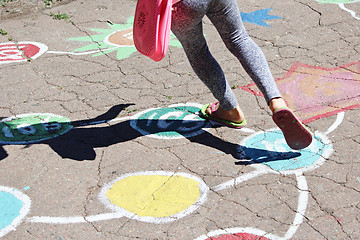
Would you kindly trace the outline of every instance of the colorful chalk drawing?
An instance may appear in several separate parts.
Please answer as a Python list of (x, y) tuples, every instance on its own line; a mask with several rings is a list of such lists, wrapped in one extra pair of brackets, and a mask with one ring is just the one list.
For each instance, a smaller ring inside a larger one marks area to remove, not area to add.
[(16, 228), (23, 220), (28, 213), (30, 209), (31, 201), (26, 195), (19, 191), (12, 188), (5, 187), (0, 185), (0, 210), (1, 208), (0, 215), (0, 238), (10, 232), (17, 229)]
[(270, 239), (272, 240), (279, 239), (279, 237), (271, 234), (269, 234), (261, 230), (250, 228), (230, 228), (228, 229), (220, 230), (216, 230), (208, 233), (195, 239), (196, 240), (266, 240)]
[[(133, 53), (137, 52), (133, 40), (133, 35), (132, 30), (134, 17), (130, 17), (126, 24), (114, 24), (108, 23), (109, 29), (90, 29), (91, 31), (100, 33), (102, 34), (68, 39), (72, 41), (87, 42), (91, 43), (88, 45), (74, 50), (75, 53), (82, 54), (92, 54), (93, 57), (104, 55), (116, 51), (117, 53), (117, 59), (124, 59), (130, 57)], [(249, 13), (241, 13), (244, 21), (262, 26), (270, 26), (263, 21), (270, 20), (282, 18), (272, 15), (268, 15), (268, 12), (271, 11), (271, 7), (270, 9), (264, 9), (256, 11)], [(175, 47), (181, 47), (180, 43), (172, 33), (169, 45)], [(60, 52), (54, 52), (52, 51), (48, 53), (62, 53)]]
[(268, 15), (268, 14), (272, 9), (273, 8), (269, 8), (267, 9), (262, 9), (248, 13), (241, 12), (241, 16), (244, 23), (245, 22), (256, 24), (261, 26), (270, 27), (270, 25), (263, 21), (270, 20), (280, 19), (283, 17), (280, 17), (272, 15)]
[[(290, 107), (297, 110), (296, 113), (303, 119), (304, 124), (318, 119), (336, 114), (343, 111), (354, 109), (360, 107), (360, 61), (353, 63), (347, 64), (343, 66), (334, 68), (325, 68), (312, 66), (300, 63), (294, 64), (283, 77), (276, 80), (279, 88)], [(262, 96), (261, 93), (254, 84), (250, 84), (241, 88), (257, 96)]]
[(201, 110), (202, 105), (193, 103), (188, 103), (186, 104), (178, 104), (172, 105), (167, 108), (150, 109), (139, 113), (133, 116), (130, 123), (132, 127), (144, 135), (149, 137), (165, 139), (175, 139), (187, 137), (192, 137), (200, 134), (210, 127), (209, 123), (196, 114)]
[(111, 183), (103, 187), (99, 195), (99, 199), (106, 206), (111, 209), (119, 215), (123, 215), (130, 219), (133, 219), (145, 222), (158, 223), (163, 223), (172, 222), (189, 214), (199, 208), (206, 199), (209, 189), (207, 185), (199, 178), (185, 173), (177, 173), (171, 172), (158, 171), (154, 172), (139, 172), (130, 174), (126, 174), (115, 180)]
[(342, 10), (346, 11), (351, 14), (351, 16), (358, 20), (360, 20), (360, 17), (357, 17), (355, 12), (347, 8), (344, 4), (349, 4), (359, 2), (360, 0), (316, 0), (317, 2), (322, 3), (326, 3), (337, 4)]
[(29, 144), (42, 141), (56, 137), (66, 133), (73, 127), (70, 124), (70, 120), (64, 117), (53, 114), (34, 113), (32, 114), (24, 114), (11, 117), (3, 119), (0, 123), (0, 144), (9, 144), (7, 145), (16, 144)]
[[(153, 171), (129, 173), (122, 175), (102, 187), (98, 198), (111, 212), (88, 216), (51, 217), (43, 216), (27, 216), (30, 210), (30, 198), (18, 190), (0, 185), (0, 238), (15, 230), (21, 222), (55, 224), (69, 224), (93, 222), (122, 218), (157, 224), (161, 224), (176, 221), (194, 212), (214, 193), (226, 190), (257, 177), (269, 174), (295, 175), (299, 194), (297, 210), (287, 232), (281, 237), (254, 228), (243, 227), (215, 230), (198, 237), (197, 240), (242, 238), (247, 239), (291, 239), (303, 222), (306, 212), (310, 192), (304, 173), (320, 167), (332, 153), (333, 147), (327, 136), (341, 124), (346, 110), (360, 107), (359, 85), (360, 61), (337, 68), (329, 69), (300, 64), (295, 64), (282, 79), (277, 79), (280, 89), (284, 91), (288, 102), (307, 123), (328, 116), (337, 114), (337, 118), (333, 125), (325, 132), (314, 132), (314, 142), (307, 148), (300, 151), (294, 151), (288, 148), (278, 129), (256, 132), (250, 129), (239, 130), (252, 134), (240, 142), (240, 149), (245, 156), (250, 158), (251, 167), (255, 170), (215, 186), (209, 186), (198, 176), (181, 172)], [(22, 62), (35, 59), (45, 53), (54, 54), (91, 55), (95, 57), (116, 52), (116, 59), (128, 58), (136, 51), (132, 38), (132, 24), (133, 18), (129, 18), (126, 24), (109, 24), (107, 29), (89, 29), (100, 34), (69, 39), (72, 41), (89, 42), (89, 45), (76, 49), (72, 52), (49, 51), (46, 45), (36, 42), (0, 43), (0, 64)], [(198, 116), (199, 104), (178, 104), (163, 108), (149, 109), (133, 116), (88, 123), (80, 126), (92, 125), (105, 122), (130, 121), (131, 127), (147, 137), (172, 140), (195, 136), (204, 133), (209, 127), (209, 123)], [(0, 144), (31, 144), (61, 136), (72, 130), (73, 126), (69, 119), (53, 114), (25, 114), (3, 119), (0, 123)], [(249, 13), (241, 13), (244, 21), (264, 26), (270, 26), (263, 21), (281, 18), (267, 14), (272, 9), (263, 9)], [(332, 1), (318, 0), (319, 3), (332, 3), (337, 4), (357, 19), (356, 13), (348, 9), (343, 5), (358, 1)], [(253, 85), (247, 85), (244, 89), (257, 95), (261, 95)], [(180, 43), (173, 37), (169, 45), (180, 48)], [(260, 149), (263, 155), (249, 149)]]
[[(26, 41), (16, 43), (12, 42), (4, 43), (0, 43), (0, 64), (19, 62), (22, 62), (35, 59), (45, 53), (52, 54), (79, 55), (91, 55), (94, 57), (106, 55), (116, 51), (116, 57), (118, 60), (128, 58), (137, 51), (134, 44), (132, 31), (134, 16), (128, 18), (127, 22), (124, 24), (120, 24), (108, 23), (108, 28), (93, 28), (88, 30), (101, 34), (95, 35), (90, 35), (82, 37), (70, 38), (69, 41), (86, 42), (91, 44), (76, 49), (71, 52), (67, 51), (48, 51), (48, 46), (42, 43)], [(269, 8), (270, 9), (263, 9), (248, 13), (241, 12), (242, 21), (268, 27), (271, 26), (263, 21), (269, 20), (280, 19), (281, 17), (267, 14), (273, 9)], [(181, 47), (180, 43), (172, 33), (169, 45), (175, 47)]]
[[(332, 142), (326, 137), (340, 126), (344, 118), (345, 112), (340, 112), (334, 124), (324, 133), (316, 131), (314, 135), (314, 141), (308, 148), (298, 151), (291, 150), (286, 144), (278, 128), (252, 133), (240, 142), (239, 147), (242, 152), (250, 161), (254, 170), (241, 175), (236, 178), (211, 187), (206, 184), (200, 177), (182, 172), (152, 171), (128, 173), (122, 175), (102, 187), (97, 199), (112, 211), (89, 216), (50, 217), (46, 216), (32, 216), (25, 218), (30, 208), (30, 199), (16, 190), (0, 186), (0, 194), (7, 194), (7, 197), (0, 197), (0, 207), (9, 204), (7, 199), (11, 199), (11, 214), (7, 214), (1, 224), (0, 237), (5, 235), (16, 227), (23, 220), (29, 223), (62, 224), (74, 224), (110, 220), (124, 217), (133, 220), (157, 224), (162, 224), (176, 221), (192, 213), (197, 209), (214, 193), (231, 189), (235, 186), (255, 178), (268, 174), (295, 175), (299, 194), (298, 205), (293, 222), (283, 237), (267, 233), (259, 229), (248, 227), (242, 227), (212, 231), (195, 239), (230, 239), (235, 236), (245, 239), (291, 239), (303, 222), (306, 212), (310, 191), (304, 173), (320, 167), (333, 152)], [(139, 113), (134, 116), (104, 120), (97, 122), (89, 122), (80, 126), (93, 125), (102, 122), (133, 121), (133, 127), (146, 136), (154, 137), (158, 133), (157, 138), (172, 140), (179, 138), (178, 134), (185, 136), (190, 133), (182, 130), (192, 129), (193, 133), (188, 136), (200, 134), (199, 127), (208, 128), (203, 120), (198, 119), (199, 104), (193, 103), (171, 105), (165, 108), (150, 109)], [(27, 124), (23, 130), (22, 134), (37, 133), (41, 127), (45, 137), (29, 138), (29, 142), (50, 137), (47, 129), (53, 129), (58, 135), (61, 124), (72, 125), (64, 118), (49, 114), (38, 114), (41, 118), (34, 118), (39, 120), (27, 120), (28, 115), (33, 117), (37, 114), (22, 115), (18, 120), (24, 119)], [(22, 124), (14, 122), (12, 131), (5, 131), (14, 134)], [(153, 124), (153, 121), (163, 121), (167, 124)], [(51, 123), (50, 127), (44, 127), (44, 118), (46, 124)], [(72, 129), (66, 127), (62, 134)], [(178, 123), (189, 124), (185, 128)], [(24, 139), (12, 143), (25, 142)], [(252, 131), (244, 130), (246, 134)], [(137, 121), (142, 121), (147, 124), (140, 123)], [(260, 151), (254, 151), (250, 149), (257, 149)], [(37, 125), (32, 127), (31, 123)], [(172, 125), (171, 121), (177, 124)], [(261, 151), (261, 156), (257, 153)], [(52, 137), (56, 137), (55, 133)]]
[[(198, 116), (201, 105), (193, 103), (186, 103), (172, 105), (166, 108), (150, 109), (132, 116), (128, 116), (116, 118), (120, 111), (129, 105), (121, 104), (113, 107), (106, 113), (92, 119), (80, 120), (73, 122), (65, 117), (49, 113), (41, 113), (23, 114), (3, 119), (0, 122), (0, 160), (5, 159), (8, 155), (2, 145), (50, 144), (48, 145), (63, 158), (71, 158), (75, 160), (92, 160), (97, 156), (93, 149), (97, 147), (105, 146), (107, 140), (87, 145), (83, 148), (76, 148), (71, 151), (65, 151), (71, 146), (65, 146), (68, 140), (62, 141), (60, 138), (57, 142), (49, 142), (44, 140), (50, 140), (61, 136), (73, 129), (77, 129), (80, 127), (108, 123), (125, 122), (135, 129), (139, 133), (135, 133), (131, 136), (123, 136), (129, 140), (137, 137), (145, 135), (152, 138), (173, 139), (187, 138), (196, 136), (208, 130), (211, 126), (208, 122)], [(89, 129), (94, 134), (102, 129), (108, 131), (108, 127)], [(58, 144), (62, 145), (60, 150)], [(79, 142), (84, 142), (80, 139)], [(113, 140), (108, 141), (113, 142)]]
[[(246, 156), (251, 158), (254, 163), (259, 162), (268, 166), (272, 169), (282, 174), (297, 173), (300, 169), (303, 171), (307, 171), (312, 170), (323, 164), (325, 160), (322, 156), (329, 156), (329, 154), (332, 150), (332, 146), (330, 141), (325, 135), (315, 131), (313, 143), (305, 149), (301, 150), (301, 156), (288, 159), (285, 158), (287, 154), (291, 153), (292, 151), (286, 143), (280, 130), (276, 129), (272, 129), (264, 132), (258, 132), (243, 140), (240, 145), (245, 147), (243, 151)], [(277, 154), (267, 156), (259, 155), (258, 152), (249, 150), (250, 147), (253, 148), (270, 151)], [(280, 160), (264, 161), (264, 158), (269, 159), (278, 159)]]
[(0, 64), (10, 63), (17, 62), (22, 62), (36, 59), (48, 50), (48, 47), (42, 43), (32, 42), (22, 41), (24, 42), (13, 43), (15, 42), (0, 43)]
[[(137, 52), (133, 40), (133, 32), (132, 32), (134, 17), (130, 17), (125, 24), (114, 24), (108, 23), (108, 29), (90, 29), (91, 31), (100, 33), (102, 34), (75, 38), (71, 38), (68, 40), (72, 41), (89, 42), (91, 43), (88, 45), (74, 50), (74, 52), (79, 53), (85, 53), (92, 54), (93, 57), (104, 55), (116, 51), (117, 53), (116, 55), (117, 59), (124, 59), (130, 57), (133, 53)], [(169, 45), (176, 47), (181, 47), (180, 43), (172, 33)]]

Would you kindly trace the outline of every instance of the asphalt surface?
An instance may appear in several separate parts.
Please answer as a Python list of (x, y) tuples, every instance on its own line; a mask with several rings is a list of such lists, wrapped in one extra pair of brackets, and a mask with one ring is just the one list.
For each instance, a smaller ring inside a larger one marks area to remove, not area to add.
[(173, 36), (166, 57), (160, 62), (156, 63), (137, 52), (132, 42), (132, 25), (136, 1), (54, 1), (48, 4), (42, 1), (1, 1), (0, 36), (0, 207), (0, 239), (292, 239), (360, 239), (360, 127), (359, 123), (360, 91), (360, 1), (326, 1), (238, 1), (247, 30), (264, 52), (280, 90), (290, 106), (314, 134), (313, 145), (300, 151), (291, 150), (274, 124), (264, 99), (238, 62), (227, 50), (208, 19), (204, 18), (204, 28), (210, 49), (223, 68), (248, 120), (247, 127), (239, 130), (218, 126), (197, 116), (201, 105), (216, 101), (192, 71), (178, 41)]

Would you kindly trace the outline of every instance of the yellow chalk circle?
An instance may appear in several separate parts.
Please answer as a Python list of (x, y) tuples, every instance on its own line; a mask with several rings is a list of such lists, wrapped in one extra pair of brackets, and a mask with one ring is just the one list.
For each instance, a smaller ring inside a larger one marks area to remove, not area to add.
[(207, 193), (209, 189), (205, 183), (200, 179), (189, 174), (158, 171), (140, 172), (130, 174), (126, 174), (119, 178), (103, 188), (99, 196), (100, 200), (108, 207), (125, 216), (134, 219), (147, 222), (160, 223), (171, 222), (183, 217), (197, 209), (206, 199)]
[(138, 176), (131, 176), (114, 183), (105, 196), (110, 200), (111, 203), (124, 209), (141, 217), (147, 216), (152, 217), (167, 217), (178, 213), (186, 209), (195, 203), (200, 196), (199, 182), (192, 179), (177, 175), (175, 176), (149, 175), (142, 175)]

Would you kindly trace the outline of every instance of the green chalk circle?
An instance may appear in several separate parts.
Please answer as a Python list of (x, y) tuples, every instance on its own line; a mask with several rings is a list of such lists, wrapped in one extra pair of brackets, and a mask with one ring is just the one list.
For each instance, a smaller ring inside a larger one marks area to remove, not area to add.
[(28, 144), (37, 142), (57, 137), (67, 132), (72, 129), (72, 125), (70, 125), (70, 120), (67, 118), (53, 114), (47, 113), (34, 113), (30, 114), (23, 114), (3, 119), (0, 123), (0, 144)]
[(187, 137), (192, 137), (200, 134), (204, 132), (206, 128), (210, 128), (210, 124), (202, 118), (198, 116), (198, 114), (202, 106), (198, 104), (186, 103), (188, 104), (177, 104), (164, 108), (148, 109), (133, 116), (130, 122), (131, 126), (142, 134), (149, 137), (165, 139), (177, 139)]

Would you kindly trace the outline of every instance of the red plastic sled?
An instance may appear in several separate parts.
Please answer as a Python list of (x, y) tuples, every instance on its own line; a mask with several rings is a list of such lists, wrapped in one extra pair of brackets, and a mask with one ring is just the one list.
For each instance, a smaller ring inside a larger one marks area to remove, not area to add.
[(137, 3), (133, 27), (133, 34), (135, 46), (139, 52), (144, 55), (149, 57), (155, 61), (159, 61), (164, 58), (168, 48), (170, 37), (171, 26), (172, 0), (138, 0)]

